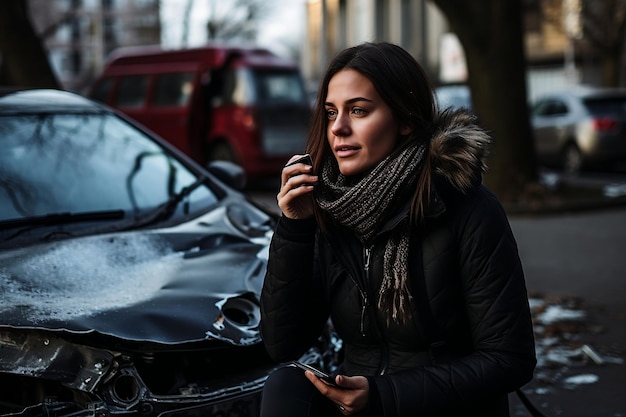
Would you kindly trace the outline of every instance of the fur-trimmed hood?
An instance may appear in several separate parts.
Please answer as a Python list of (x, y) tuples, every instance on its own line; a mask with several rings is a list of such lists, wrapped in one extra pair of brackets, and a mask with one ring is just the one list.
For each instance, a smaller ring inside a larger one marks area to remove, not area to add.
[(464, 110), (446, 110), (439, 114), (435, 122), (429, 148), (429, 154), (430, 164), (435, 174), (445, 180), (454, 188), (464, 194), (468, 191), (482, 182), (482, 176), (487, 170), (486, 159), (491, 138), (476, 122), (476, 116)]

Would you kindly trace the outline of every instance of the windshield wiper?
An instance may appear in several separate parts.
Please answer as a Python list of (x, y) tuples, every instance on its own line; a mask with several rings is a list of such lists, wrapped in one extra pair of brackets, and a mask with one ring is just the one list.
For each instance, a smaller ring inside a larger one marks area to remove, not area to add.
[[(23, 227), (10, 235), (3, 238), (4, 242), (13, 239), (21, 234), (40, 227), (82, 222), (91, 221), (122, 220), (125, 216), (124, 210), (111, 210), (109, 211), (99, 211), (79, 213), (55, 213), (44, 215), (0, 221), (0, 231)], [(172, 216), (176, 208), (181, 201), (192, 192), (207, 181), (206, 177), (200, 176), (195, 182), (181, 189), (179, 193), (173, 195), (165, 202), (152, 211), (135, 219), (128, 219), (133, 223), (122, 226), (118, 225), (110, 230), (119, 230), (134, 229), (146, 226), (161, 221), (166, 220)]]
[(124, 210), (109, 210), (107, 211), (79, 212), (79, 213), (64, 212), (60, 213), (52, 213), (44, 215), (6, 220), (0, 222), (0, 230), (7, 230), (20, 227), (24, 227), (4, 238), (4, 240), (10, 240), (25, 232), (32, 230), (39, 227), (93, 221), (103, 221), (124, 219), (125, 215)]
[(181, 189), (181, 191), (173, 195), (164, 203), (156, 207), (156, 209), (138, 218), (136, 222), (133, 224), (133, 228), (144, 227), (148, 225), (169, 219), (174, 213), (180, 202), (192, 192), (207, 181), (207, 177), (201, 175), (195, 182)]

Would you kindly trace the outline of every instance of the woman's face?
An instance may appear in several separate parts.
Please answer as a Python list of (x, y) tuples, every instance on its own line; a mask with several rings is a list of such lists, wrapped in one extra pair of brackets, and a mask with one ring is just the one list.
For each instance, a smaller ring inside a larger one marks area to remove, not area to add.
[(391, 109), (381, 98), (369, 79), (357, 71), (349, 69), (338, 71), (330, 80), (325, 105), (326, 113), (328, 121), (327, 134), (329, 145), (338, 163), (339, 169), (342, 174), (348, 176), (359, 174), (372, 168), (392, 152), (396, 145), (399, 136), (410, 133), (409, 127), (401, 127), (393, 116)]

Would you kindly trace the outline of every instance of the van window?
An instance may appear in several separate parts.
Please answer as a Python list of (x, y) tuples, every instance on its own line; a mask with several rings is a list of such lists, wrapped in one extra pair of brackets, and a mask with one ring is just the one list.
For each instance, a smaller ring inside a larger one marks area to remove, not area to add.
[(145, 101), (145, 98), (148, 84), (148, 80), (147, 76), (134, 76), (122, 77), (119, 84), (116, 103), (115, 104), (120, 107), (141, 107)]
[(187, 103), (192, 92), (193, 86), (193, 73), (172, 73), (170, 74), (161, 74), (156, 79), (152, 104), (159, 107), (174, 106), (178, 107), (183, 106)]
[(250, 71), (243, 68), (235, 70), (230, 70), (225, 73), (224, 78), (223, 100), (225, 104), (247, 105), (252, 104), (254, 100), (253, 91), (253, 80), (250, 75)]
[(254, 70), (253, 72), (257, 87), (257, 102), (261, 104), (282, 103), (301, 103), (307, 100), (305, 91), (302, 84), (301, 78), (297, 72), (289, 71), (282, 71)]
[(259, 69), (239, 68), (233, 71), (227, 71), (224, 75), (223, 82), (222, 99), (225, 104), (249, 105), (254, 104), (260, 105), (275, 104), (297, 104), (308, 103), (306, 94), (301, 77), (297, 71), (290, 71), (266, 69)]

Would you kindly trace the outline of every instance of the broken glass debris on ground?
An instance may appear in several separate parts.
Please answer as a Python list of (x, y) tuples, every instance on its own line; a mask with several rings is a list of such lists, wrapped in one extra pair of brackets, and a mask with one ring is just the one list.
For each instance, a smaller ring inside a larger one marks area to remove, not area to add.
[[(599, 377), (588, 370), (596, 366), (608, 366), (623, 365), (623, 351), (613, 346), (595, 346), (588, 341), (607, 330), (604, 327), (596, 324), (588, 306), (583, 299), (576, 297), (552, 297), (535, 294), (529, 298), (535, 332), (537, 355), (537, 367), (532, 385), (534, 394), (542, 395), (549, 394), (553, 387), (557, 386), (569, 389), (576, 389), (585, 384), (591, 384), (599, 382)], [(575, 372), (578, 368), (582, 369), (580, 373)]]

